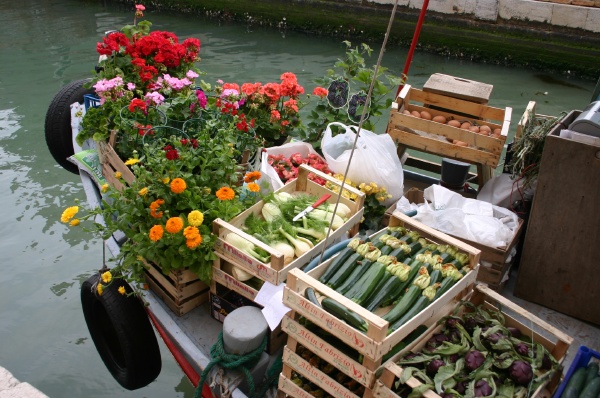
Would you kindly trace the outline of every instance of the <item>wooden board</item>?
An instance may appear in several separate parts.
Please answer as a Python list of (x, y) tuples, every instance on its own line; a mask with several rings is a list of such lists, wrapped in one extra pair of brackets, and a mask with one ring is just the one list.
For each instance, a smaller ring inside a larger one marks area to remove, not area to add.
[(542, 157), (536, 193), (534, 197), (520, 263), (515, 292), (516, 296), (542, 305), (565, 314), (600, 325), (600, 289), (600, 275), (597, 264), (597, 252), (600, 239), (600, 147), (558, 137), (559, 132), (579, 115), (580, 111), (572, 111), (554, 130), (546, 139)]
[(423, 91), (435, 93), (466, 100), (467, 101), (483, 104), (487, 104), (489, 100), (493, 87), (493, 85), (453, 76), (437, 73), (433, 73), (423, 86)]

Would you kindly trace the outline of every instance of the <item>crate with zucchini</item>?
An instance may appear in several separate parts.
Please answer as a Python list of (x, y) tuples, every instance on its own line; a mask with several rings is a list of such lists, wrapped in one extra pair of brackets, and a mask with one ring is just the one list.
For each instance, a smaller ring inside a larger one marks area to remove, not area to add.
[(585, 346), (580, 346), (576, 355), (563, 380), (554, 394), (552, 398), (596, 398), (600, 396), (600, 353)]
[(351, 241), (348, 248), (343, 250), (336, 256), (305, 274), (297, 269), (289, 272), (284, 293), (283, 302), (294, 311), (288, 316), (294, 321), (305, 319), (334, 335), (345, 344), (355, 349), (361, 355), (360, 365), (370, 371), (376, 370), (381, 364), (385, 356), (390, 352), (417, 327), (430, 322), (436, 311), (455, 298), (468, 293), (475, 282), (480, 251), (402, 215), (397, 224), (364, 241), (357, 238)]
[(376, 396), (394, 398), (410, 396), (423, 396), (428, 398), (481, 396), (500, 397), (547, 398), (556, 387), (562, 371), (562, 363), (572, 342), (572, 338), (484, 285), (478, 285), (468, 296), (439, 312), (437, 324), (387, 362), (373, 390)]

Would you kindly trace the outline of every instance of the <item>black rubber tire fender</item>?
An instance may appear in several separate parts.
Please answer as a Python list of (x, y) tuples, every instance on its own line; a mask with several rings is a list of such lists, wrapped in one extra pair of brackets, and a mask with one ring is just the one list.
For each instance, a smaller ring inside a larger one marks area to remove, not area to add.
[[(97, 284), (101, 281), (99, 272), (87, 279), (81, 286), (81, 300), (83, 312), (88, 329), (98, 352), (106, 367), (118, 383), (123, 387), (129, 390), (135, 390), (146, 386), (159, 376), (162, 364), (159, 345), (148, 315), (141, 300), (135, 295), (127, 295), (132, 292), (131, 286), (124, 280), (115, 277), (109, 285), (104, 287), (102, 295), (97, 295)], [(126, 294), (122, 295), (118, 291), (120, 286), (125, 287)]]
[(70, 104), (77, 102), (82, 103), (84, 94), (95, 94), (94, 89), (85, 88), (84, 84), (90, 82), (91, 78), (74, 81), (66, 85), (55, 95), (50, 104), (45, 117), (45, 137), (47, 146), (55, 161), (66, 170), (75, 174), (79, 173), (78, 166), (70, 162), (67, 158), (74, 154), (72, 137)]

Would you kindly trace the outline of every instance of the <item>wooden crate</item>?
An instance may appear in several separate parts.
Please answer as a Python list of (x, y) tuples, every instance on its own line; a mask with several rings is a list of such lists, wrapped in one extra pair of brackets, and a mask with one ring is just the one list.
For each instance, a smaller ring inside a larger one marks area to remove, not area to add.
[(237, 279), (232, 275), (226, 271), (227, 265), (233, 265), (219, 253), (216, 253), (217, 257), (214, 263), (212, 271), (213, 275), (211, 283), (211, 291), (215, 293), (214, 287), (216, 283), (220, 284), (254, 302), (257, 294), (258, 294), (258, 290), (251, 286)]
[[(321, 251), (326, 242), (323, 240), (301, 256), (295, 259), (290, 263), (284, 266), (282, 254), (252, 236), (245, 233), (242, 228), (247, 217), (251, 214), (260, 215), (264, 202), (260, 201), (228, 222), (217, 218), (213, 223), (213, 233), (218, 236), (215, 245), (215, 252), (222, 258), (263, 280), (278, 285), (284, 281), (289, 271), (307, 264), (315, 255)], [(303, 192), (320, 197), (322, 195), (327, 193), (331, 194), (328, 203), (333, 203), (337, 200), (338, 194), (308, 179), (308, 174), (313, 173), (339, 186), (342, 182), (306, 165), (300, 165), (298, 178), (290, 182), (275, 192)], [(350, 186), (343, 187), (358, 196), (355, 202), (341, 196), (340, 202), (348, 206), (352, 212), (352, 216), (339, 228), (331, 233), (328, 241), (332, 242), (348, 233), (352, 236), (357, 233), (363, 213), (364, 193)], [(271, 263), (264, 263), (247, 255), (228, 243), (224, 239), (225, 235), (232, 232), (256, 245), (271, 254)]]
[[(458, 297), (462, 297), (470, 291), (475, 282), (477, 274), (480, 251), (475, 248), (402, 215), (392, 217), (395, 225), (402, 225), (411, 230), (416, 231), (431, 242), (456, 246), (462, 251), (468, 254), (471, 270), (449, 290), (403, 326), (388, 335), (389, 323), (377, 315), (369, 311), (318, 281), (319, 276), (328, 268), (330, 260), (313, 269), (307, 274), (299, 270), (290, 270), (283, 295), (283, 302), (294, 311), (293, 316), (301, 316), (333, 334), (363, 355), (362, 365), (371, 370), (376, 370), (381, 363), (383, 356), (389, 352), (397, 344), (419, 325), (425, 324), (434, 317), (437, 311), (447, 303)], [(320, 295), (329, 297), (356, 313), (368, 323), (368, 332), (364, 334), (328, 312), (317, 306), (304, 297), (304, 292), (307, 287), (311, 287)]]
[(209, 287), (199, 279), (197, 275), (188, 269), (171, 270), (168, 274), (164, 274), (160, 266), (149, 262), (144, 262), (147, 266), (145, 273), (145, 280), (151, 290), (158, 295), (173, 312), (179, 316), (183, 315), (207, 301), (209, 297)]
[[(405, 84), (391, 110), (387, 131), (390, 136), (401, 146), (474, 164), (482, 164), (494, 168), (498, 165), (509, 130), (512, 111), (510, 107), (502, 109), (430, 92), (426, 92)], [(449, 119), (476, 121), (477, 125), (487, 125), (493, 130), (500, 129), (501, 133), (499, 138), (478, 134), (462, 129), (420, 118), (403, 114), (403, 110), (414, 111), (422, 111), (426, 110), (434, 116), (441, 115)], [(448, 142), (448, 139), (466, 142), (468, 146), (464, 147)], [(449, 111), (438, 110), (426, 106), (445, 109)], [(471, 118), (465, 117), (464, 114), (474, 116)]]
[[(477, 285), (474, 290), (467, 298), (476, 305), (483, 305), (490, 308), (501, 309), (505, 317), (505, 322), (507, 326), (519, 328), (525, 336), (530, 336), (537, 342), (543, 345), (560, 364), (564, 361), (567, 351), (572, 343), (573, 339), (553, 326), (495, 292), (485, 285)], [(373, 388), (375, 397), (400, 398), (391, 389), (394, 383), (400, 376), (403, 369), (394, 362), (407, 351), (419, 352), (433, 334), (438, 333), (443, 326), (439, 325), (431, 329), (419, 339), (412, 343), (386, 363), (379, 379)], [(542, 386), (534, 393), (532, 397), (548, 398), (560, 380), (562, 370), (559, 370), (546, 384)], [(437, 314), (438, 320), (454, 311), (454, 307), (446, 307), (447, 311), (441, 311)], [(419, 386), (422, 382), (412, 377), (406, 383), (411, 387)], [(434, 391), (429, 390), (422, 395), (428, 398), (440, 398)]]
[(522, 134), (525, 127), (531, 120), (532, 118), (537, 119), (541, 119), (541, 120), (553, 118), (552, 116), (536, 114), (536, 101), (529, 101), (527, 106), (517, 125), (516, 133), (514, 138), (519, 138)]
[(112, 131), (108, 141), (106, 142), (99, 142), (97, 146), (99, 155), (100, 162), (102, 166), (102, 173), (107, 182), (113, 187), (119, 191), (120, 191), (126, 186), (119, 179), (115, 177), (115, 173), (117, 172), (121, 173), (121, 179), (130, 185), (135, 179), (133, 172), (124, 163), (115, 151), (114, 147), (116, 140), (116, 131)]

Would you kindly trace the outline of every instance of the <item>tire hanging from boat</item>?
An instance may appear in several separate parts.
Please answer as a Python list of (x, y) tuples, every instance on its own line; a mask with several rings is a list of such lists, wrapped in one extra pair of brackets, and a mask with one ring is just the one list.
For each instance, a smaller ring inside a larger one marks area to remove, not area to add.
[(83, 87), (92, 79), (82, 79), (70, 83), (64, 86), (53, 98), (47, 111), (45, 119), (45, 137), (48, 148), (51, 154), (58, 164), (66, 170), (75, 174), (79, 173), (78, 167), (66, 159), (74, 153), (71, 124), (71, 114), (70, 105), (76, 102), (83, 103), (83, 96), (86, 94), (95, 94), (95, 90)]
[[(102, 295), (97, 295), (97, 284), (101, 281), (99, 273), (92, 276), (83, 283), (81, 289), (81, 297), (82, 307), (86, 323), (93, 341), (99, 354), (109, 371), (120, 385), (130, 391), (144, 387), (154, 380), (160, 373), (162, 365), (159, 346), (152, 326), (143, 304), (136, 295), (127, 295), (133, 291), (128, 283), (119, 278), (114, 278), (112, 282), (104, 288)], [(125, 287), (126, 294), (122, 295), (118, 291), (120, 286)]]

